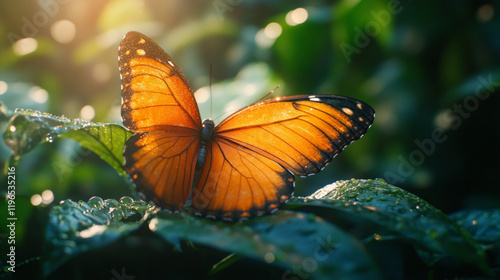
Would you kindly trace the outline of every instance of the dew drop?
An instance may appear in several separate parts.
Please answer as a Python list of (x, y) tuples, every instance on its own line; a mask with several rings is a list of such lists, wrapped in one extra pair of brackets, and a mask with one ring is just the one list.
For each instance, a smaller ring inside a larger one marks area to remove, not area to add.
[(115, 221), (120, 221), (124, 216), (123, 212), (116, 208), (112, 208), (109, 213), (110, 217)]
[(105, 200), (104, 201), (104, 205), (111, 208), (112, 207), (119, 207), (120, 205), (118, 201), (114, 199), (107, 199)]
[(92, 207), (98, 208), (98, 209), (104, 206), (104, 202), (103, 199), (97, 196), (92, 196), (88, 201), (88, 205), (90, 205)]
[(131, 197), (127, 196), (123, 196), (125, 197), (120, 198), (120, 203), (123, 204), (130, 204), (134, 202), (134, 201)]

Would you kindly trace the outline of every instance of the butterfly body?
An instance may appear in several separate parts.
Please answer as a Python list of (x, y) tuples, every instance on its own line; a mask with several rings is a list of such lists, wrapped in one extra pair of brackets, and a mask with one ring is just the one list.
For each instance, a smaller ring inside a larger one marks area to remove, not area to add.
[[(125, 169), (130, 175), (138, 190), (155, 203), (172, 211), (181, 211), (191, 196), (191, 210), (196, 214), (211, 218), (234, 221), (274, 212), (293, 195), (295, 175), (306, 176), (319, 172), (341, 151), (350, 143), (363, 135), (374, 121), (374, 110), (366, 104), (353, 98), (330, 95), (306, 95), (269, 99), (246, 107), (234, 113), (217, 125), (211, 119), (202, 122), (193, 92), (181, 71), (167, 54), (147, 36), (137, 32), (129, 32), (120, 43), (119, 61), (122, 84), (122, 117), (125, 126), (135, 134), (127, 141), (125, 151)], [(195, 169), (199, 171), (195, 182)]]
[(197, 160), (197, 168), (201, 168), (204, 165), (206, 156), (206, 148), (208, 143), (213, 140), (214, 134), (214, 130), (215, 124), (211, 119), (207, 119), (203, 121), (202, 129), (200, 132), (200, 137), (201, 145)]

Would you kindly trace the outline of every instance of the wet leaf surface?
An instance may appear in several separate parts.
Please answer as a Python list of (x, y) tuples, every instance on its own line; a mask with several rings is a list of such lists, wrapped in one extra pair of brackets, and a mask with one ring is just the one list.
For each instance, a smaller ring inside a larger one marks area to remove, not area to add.
[[(138, 229), (144, 222), (146, 215), (156, 215), (148, 223), (148, 228), (161, 238), (180, 250), (184, 242), (206, 246), (234, 255), (221, 261), (216, 265), (224, 267), (243, 257), (254, 259), (270, 265), (279, 267), (286, 271), (283, 277), (290, 279), (294, 277), (317, 279), (368, 279), (382, 279), (379, 269), (360, 243), (335, 226), (315, 216), (288, 211), (281, 211), (276, 214), (257, 218), (241, 223), (227, 223), (200, 218), (184, 213), (163, 213), (155, 214), (158, 209), (141, 201), (133, 201), (129, 198), (119, 201), (102, 199), (94, 197), (87, 202), (64, 201), (52, 210), (47, 235), (48, 251), (52, 253), (46, 271), (50, 272), (65, 262), (83, 253), (106, 246)], [(139, 213), (142, 218), (132, 223), (123, 219)]]
[(371, 180), (353, 180), (347, 181), (340, 181), (324, 187), (308, 197), (293, 198), (288, 202), (288, 207), (301, 206), (314, 206), (330, 208), (360, 216), (389, 229), (398, 237), (410, 241), (419, 252), (422, 258), (428, 263), (433, 263), (446, 256), (453, 256), (468, 264), (473, 265), (485, 272), (489, 271), (483, 249), (468, 233), (461, 228), (451, 219), (440, 211), (418, 197), (404, 190), (388, 184), (383, 179)]
[(168, 214), (168, 218), (152, 219), (150, 228), (162, 237), (172, 243), (177, 244), (182, 240), (188, 240), (194, 243), (207, 245), (225, 251), (260, 260), (286, 269), (284, 279), (293, 279), (291, 277), (319, 279), (382, 279), (381, 274), (371, 258), (357, 241), (335, 226), (317, 217), (289, 211), (280, 211), (273, 215), (256, 218), (246, 222), (233, 224), (202, 219), (186, 215)]
[(109, 164), (123, 176), (127, 175), (123, 169), (124, 162), (123, 153), (125, 142), (133, 134), (122, 126), (114, 124), (107, 124), (93, 123), (77, 119), (71, 120), (64, 117), (54, 116), (49, 114), (31, 110), (17, 110), (11, 118), (7, 126), (7, 130), (4, 134), (4, 140), (12, 150), (15, 156), (20, 156), (26, 154), (38, 145), (45, 142), (53, 142), (55, 138), (60, 137), (69, 138), (75, 140), (82, 146), (94, 152)]
[[(51, 210), (46, 232), (46, 251), (48, 254), (44, 269), (45, 273), (49, 274), (61, 265), (72, 258), (87, 251), (103, 247), (139, 228), (149, 215), (156, 213), (159, 209), (142, 201), (135, 201), (129, 197), (124, 197), (119, 201), (112, 199), (103, 200), (101, 197), (93, 197), (87, 202), (82, 201), (76, 202), (69, 200), (65, 200)], [(140, 217), (132, 221), (127, 220), (137, 215)]]
[(475, 240), (486, 246), (494, 244), (500, 245), (500, 210), (496, 209), (491, 209), (489, 210), (464, 210), (450, 215), (450, 218), (454, 220), (457, 224), (470, 233)]

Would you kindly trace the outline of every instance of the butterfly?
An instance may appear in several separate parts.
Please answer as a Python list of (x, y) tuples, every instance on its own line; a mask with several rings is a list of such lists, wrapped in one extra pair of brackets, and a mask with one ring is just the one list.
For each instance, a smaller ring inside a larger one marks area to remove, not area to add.
[(373, 123), (375, 111), (368, 105), (353, 98), (330, 95), (305, 95), (268, 99), (246, 107), (232, 114), (217, 125), (210, 118), (202, 122), (193, 91), (183, 73), (167, 53), (150, 38), (138, 32), (128, 32), (121, 42), (118, 53), (122, 98), (121, 112), (124, 126), (134, 133), (127, 141), (124, 149), (125, 169), (130, 176), (138, 191), (155, 204), (171, 211), (182, 211), (190, 198), (192, 213), (206, 217), (229, 221), (236, 221), (274, 212), (293, 195), (295, 175), (306, 176), (319, 172), (340, 152), (349, 144), (363, 135)]

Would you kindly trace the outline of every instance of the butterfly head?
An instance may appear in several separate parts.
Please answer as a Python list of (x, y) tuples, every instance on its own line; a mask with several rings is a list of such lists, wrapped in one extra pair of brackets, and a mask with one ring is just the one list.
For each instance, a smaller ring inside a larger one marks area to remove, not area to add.
[(200, 136), (202, 144), (205, 143), (205, 144), (212, 140), (214, 135), (214, 129), (215, 125), (213, 120), (209, 119), (207, 119), (203, 121), (202, 128), (200, 132)]

